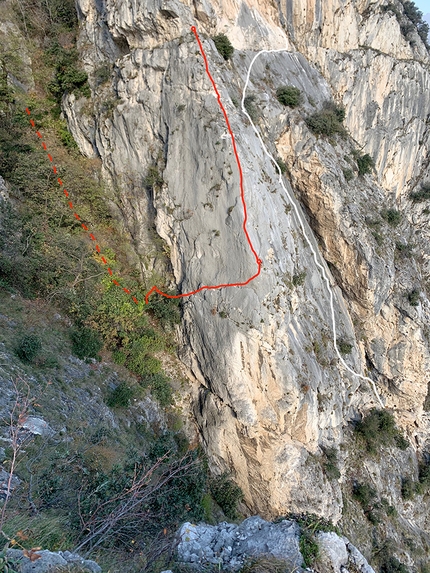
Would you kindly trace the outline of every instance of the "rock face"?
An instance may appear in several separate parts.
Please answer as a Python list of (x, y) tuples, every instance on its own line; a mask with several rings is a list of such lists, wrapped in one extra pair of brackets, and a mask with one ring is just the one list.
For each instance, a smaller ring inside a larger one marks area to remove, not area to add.
[[(246, 281), (257, 269), (244, 235), (238, 169), (225, 123), (190, 26), (196, 25), (234, 134), (243, 171), (250, 237), (263, 264), (261, 275), (245, 287), (206, 291), (184, 300), (179, 352), (194, 385), (193, 414), (213, 469), (231, 469), (244, 492), (247, 508), (268, 517), (291, 511), (311, 511), (339, 521), (343, 504), (339, 482), (327, 478), (318, 459), (322, 446), (338, 446), (345, 438), (345, 424), (378, 402), (369, 382), (353, 373), (371, 376), (385, 405), (394, 410), (416, 451), (423, 451), (429, 438), (429, 414), (424, 410), (429, 384), (429, 304), (424, 287), (429, 277), (429, 211), (408, 197), (430, 175), (428, 157), (430, 145), (430, 78), (428, 53), (417, 35), (407, 39), (401, 33), (402, 19), (380, 1), (315, 0), (279, 3), (182, 2), (174, 0), (134, 4), (78, 0), (81, 23), (80, 50), (93, 87), (92, 111), (80, 100), (65, 97), (63, 110), (83, 153), (101, 156), (106, 180), (112, 182), (113, 199), (127, 223), (146, 281), (163, 269), (154, 246), (152, 226), (167, 245), (174, 284), (184, 293), (206, 285)], [(316, 138), (304, 120), (330, 98), (346, 106), (345, 124), (351, 135), (347, 140)], [(260, 55), (252, 66), (247, 94), (254, 96), (254, 118), (261, 141), (238, 104), (254, 54), (260, 49), (285, 50)], [(291, 83), (303, 92), (303, 105), (298, 109), (284, 108), (276, 99), (276, 87)], [(226, 31), (236, 50), (230, 63), (223, 60), (208, 36)], [(357, 149), (375, 158), (375, 174), (358, 176), (354, 153)], [(378, 214), (388, 208), (401, 210), (400, 226), (392, 227)], [(282, 189), (277, 168), (268, 157), (262, 146), (286, 164)], [(96, 80), (98, 68), (110, 65), (111, 79), (100, 86)], [(351, 344), (352, 351), (341, 360), (334, 344), (334, 331), (337, 343)], [(407, 296), (415, 288), (420, 292), (418, 306), (411, 306)], [(401, 245), (418, 256), (403, 257)]]
[(65, 571), (73, 572), (73, 566), (80, 572), (87, 571), (90, 573), (101, 573), (102, 569), (97, 563), (91, 560), (87, 560), (74, 553), (67, 551), (52, 552), (47, 550), (36, 551), (38, 558), (33, 560), (23, 555), (23, 551), (15, 549), (8, 549), (7, 554), (8, 558), (13, 559), (17, 564), (19, 568), (19, 573), (47, 573), (54, 570), (58, 572)]
[[(177, 549), (178, 561), (191, 564), (197, 569), (208, 564), (220, 565), (225, 570), (237, 571), (249, 559), (261, 557), (274, 557), (285, 561), (286, 571), (302, 571), (303, 558), (299, 548), (299, 527), (295, 521), (283, 520), (278, 523), (270, 523), (257, 516), (245, 520), (239, 525), (224, 523), (213, 526), (204, 524), (196, 525), (185, 523), (178, 533), (179, 543)], [(375, 573), (360, 552), (344, 537), (340, 537), (334, 532), (320, 533), (316, 536), (320, 553), (318, 569), (321, 573), (343, 573), (348, 566), (353, 566), (358, 573)]]

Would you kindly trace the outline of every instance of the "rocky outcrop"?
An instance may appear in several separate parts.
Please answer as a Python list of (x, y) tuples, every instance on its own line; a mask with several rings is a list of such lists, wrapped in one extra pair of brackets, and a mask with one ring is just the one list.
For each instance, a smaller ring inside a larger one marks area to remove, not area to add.
[(75, 570), (81, 573), (85, 571), (91, 573), (101, 573), (103, 569), (94, 561), (85, 559), (77, 554), (66, 551), (53, 552), (46, 550), (36, 551), (29, 553), (30, 557), (25, 555), (22, 550), (14, 549), (7, 550), (7, 558), (12, 560), (19, 569), (18, 573), (48, 573), (54, 570), (59, 573), (62, 571), (71, 573)]
[[(394, 13), (382, 9), (383, 1), (288, 2), (278, 9), (268, 2), (238, 4), (198, 2), (190, 6), (175, 0), (132, 5), (80, 0), (81, 52), (93, 86), (93, 110), (85, 115), (83, 102), (65, 99), (64, 111), (83, 153), (101, 155), (105, 177), (116, 191), (115, 200), (127, 222), (147, 282), (157, 268), (152, 226), (166, 243), (172, 271), (170, 283), (184, 293), (202, 286), (245, 280), (257, 270), (241, 228), (243, 217), (239, 193), (239, 177), (228, 132), (190, 27), (197, 24), (212, 73), (229, 116), (241, 160), (248, 210), (248, 230), (264, 265), (260, 276), (245, 287), (203, 292), (184, 301), (179, 353), (193, 382), (192, 411), (213, 469), (232, 469), (245, 494), (247, 507), (267, 517), (291, 511), (312, 511), (339, 521), (343, 504), (339, 483), (326, 477), (318, 460), (323, 446), (339, 446), (345, 439), (345, 425), (377, 402), (370, 386), (345, 368), (333, 346), (334, 320), (338, 339), (352, 346), (344, 361), (353, 372), (371, 375), (386, 406), (392, 408), (414, 447), (422, 451), (429, 437), (429, 415), (423, 409), (428, 390), (428, 323), (430, 311), (424, 288), (428, 273), (428, 212), (409, 200), (409, 192), (429, 175), (429, 57), (420, 39), (406, 40)], [(346, 125), (352, 137), (344, 141), (315, 138), (303, 120), (331, 98), (346, 106)], [(280, 188), (277, 168), (267, 156), (248, 119), (237, 107), (253, 55), (261, 48), (287, 51), (260, 55), (253, 67), (247, 94), (255, 96), (258, 129), (269, 151), (286, 163), (285, 192)], [(295, 84), (305, 96), (299, 111), (282, 107), (275, 98), (277, 86)], [(236, 49), (231, 62), (225, 62), (208, 36), (226, 30)], [(376, 173), (358, 177), (352, 153), (356, 148), (375, 157)], [(380, 216), (380, 210), (397, 207), (402, 213), (401, 225), (392, 229)], [(401, 259), (396, 243), (415, 245), (417, 258)], [(97, 84), (95, 71), (107, 63), (112, 71), (109, 82)], [(421, 292), (418, 306), (410, 306), (406, 295), (415, 287)], [(345, 169), (355, 170), (354, 180), (346, 182)], [(148, 173), (158, 176), (148, 192)], [(322, 277), (321, 267), (330, 278), (331, 290)], [(371, 226), (377, 218), (378, 232)]]
[[(273, 557), (284, 561), (286, 571), (304, 571), (303, 557), (299, 549), (300, 528), (295, 521), (283, 520), (277, 523), (270, 523), (257, 516), (245, 520), (239, 525), (229, 524), (224, 522), (214, 526), (204, 524), (196, 525), (185, 523), (178, 533), (177, 558), (179, 562), (190, 564), (198, 570), (208, 564), (221, 566), (223, 571), (238, 571), (247, 561), (261, 557)], [(316, 537), (320, 555), (317, 570), (321, 573), (344, 573), (347, 568), (354, 566), (353, 570), (359, 573), (375, 573), (358, 550), (351, 544), (347, 538), (338, 536), (335, 532), (319, 532)]]

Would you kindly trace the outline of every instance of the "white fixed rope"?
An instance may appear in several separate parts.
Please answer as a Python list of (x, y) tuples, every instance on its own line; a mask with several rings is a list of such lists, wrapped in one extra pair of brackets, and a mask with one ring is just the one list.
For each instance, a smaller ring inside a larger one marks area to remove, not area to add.
[(329, 293), (334, 347), (337, 355), (344, 367), (351, 373), (357, 377), (370, 383), (377, 399), (382, 408), (385, 407), (378, 392), (374, 381), (370, 378), (356, 372), (348, 366), (339, 351), (337, 344), (337, 337), (335, 316), (334, 309), (334, 300), (332, 288), (324, 267), (318, 260), (318, 255), (313, 246), (306, 232), (302, 218), (298, 208), (289, 193), (282, 180), (282, 172), (277, 162), (267, 149), (260, 134), (250, 116), (246, 110), (244, 104), (246, 95), (246, 91), (250, 80), (250, 75), (255, 61), (263, 54), (267, 54), (285, 52), (291, 51), (287, 48), (272, 50), (262, 50), (255, 55), (248, 69), (246, 80), (243, 90), (241, 104), (242, 112), (245, 114), (258, 138), (265, 153), (274, 164), (279, 174), (279, 182), (290, 203), (293, 207), (300, 224), (303, 235), (312, 252), (314, 260), (320, 271)]

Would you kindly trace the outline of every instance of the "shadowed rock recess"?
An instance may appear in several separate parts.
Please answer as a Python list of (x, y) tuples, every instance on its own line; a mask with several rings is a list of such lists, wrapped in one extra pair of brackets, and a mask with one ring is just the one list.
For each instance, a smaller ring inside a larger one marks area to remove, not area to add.
[[(418, 493), (411, 501), (402, 496), (402, 478), (418, 479), (419, 466), (429, 453), (429, 341), (430, 211), (427, 203), (410, 199), (430, 178), (430, 56), (416, 30), (405, 34), (403, 4), (397, 0), (299, 0), (247, 2), (155, 0), (140, 2), (78, 0), (80, 27), (78, 47), (92, 90), (91, 103), (74, 95), (63, 96), (63, 112), (83, 155), (101, 158), (103, 174), (116, 196), (146, 277), (170, 273), (170, 287), (184, 293), (204, 285), (246, 281), (257, 269), (242, 230), (243, 211), (240, 199), (239, 176), (230, 138), (191, 28), (195, 24), (234, 133), (243, 170), (250, 237), (263, 264), (261, 275), (246, 287), (205, 291), (182, 301), (183, 320), (177, 330), (180, 357), (191, 381), (190, 412), (214, 473), (229, 471), (244, 493), (242, 512), (272, 520), (291, 513), (314, 513), (336, 523), (368, 560), (378, 562), (371, 538), (375, 526), (369, 515), (390, 506), (396, 515), (380, 518), (378, 527), (396, 544), (395, 557), (414, 572), (424, 572), (429, 559), (429, 493)], [(331, 281), (338, 346), (349, 368), (374, 380), (382, 400), (409, 443), (403, 449), (382, 442), (373, 458), (351, 428), (378, 403), (369, 383), (346, 370), (335, 352), (329, 293), (311, 251), (315, 249)], [(327, 100), (345, 108), (345, 134), (316, 134), (307, 118), (327, 107)], [(282, 50), (261, 55), (253, 66), (246, 95), (253, 96), (253, 120), (269, 152), (280, 161), (287, 195), (280, 185), (277, 167), (270, 161), (240, 105), (248, 68), (258, 50)], [(282, 105), (276, 98), (277, 87), (292, 85), (301, 91), (301, 103), (295, 108)], [(222, 58), (211, 38), (225, 32), (236, 50), (228, 61)], [(366, 481), (376, 491), (374, 501), (360, 505), (356, 484)], [(153, 226), (171, 260), (163, 267), (155, 254)], [(331, 569), (323, 563), (317, 571), (348, 570), (348, 539), (341, 537), (346, 558)], [(112, 73), (104, 83), (96, 82), (96, 71), (107, 64)], [(375, 165), (366, 172), (359, 160), (368, 153)], [(297, 205), (312, 248), (307, 242), (292, 202)], [(363, 567), (349, 570), (371, 571), (364, 558)], [(336, 464), (328, 458), (336, 451)]]

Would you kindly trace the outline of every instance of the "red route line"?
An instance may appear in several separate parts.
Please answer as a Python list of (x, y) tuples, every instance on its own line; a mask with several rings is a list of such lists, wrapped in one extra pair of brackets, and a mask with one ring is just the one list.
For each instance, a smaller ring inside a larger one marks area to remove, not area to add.
[(230, 287), (246, 286), (261, 274), (262, 261), (258, 256), (250, 238), (246, 225), (248, 219), (243, 180), (243, 173), (237, 150), (235, 139), (226, 111), (222, 102), (221, 97), (214, 80), (210, 72), (207, 58), (195, 26), (191, 26), (191, 30), (195, 36), (199, 46), (200, 51), (203, 57), (207, 74), (211, 82), (217, 97), (217, 100), (225, 119), (226, 124), (231, 137), (234, 153), (239, 171), (240, 183), (240, 195), (244, 211), (243, 230), (250, 248), (254, 256), (258, 267), (257, 272), (244, 282), (230, 283), (214, 285), (210, 286), (206, 285), (190, 292), (178, 295), (170, 295), (159, 290), (157, 286), (153, 286), (149, 292), (145, 295), (145, 302), (148, 303), (148, 299), (151, 294), (155, 292), (164, 297), (174, 299), (188, 297), (204, 290), (212, 290)]
[[(262, 261), (258, 256), (249, 236), (246, 225), (248, 219), (243, 182), (243, 174), (241, 165), (238, 154), (235, 140), (226, 111), (222, 103), (220, 94), (217, 88), (209, 69), (208, 61), (195, 26), (191, 26), (191, 30), (195, 36), (205, 63), (206, 72), (211, 82), (217, 97), (218, 103), (224, 116), (228, 130), (231, 136), (233, 148), (239, 172), (240, 180), (240, 195), (244, 211), (243, 230), (250, 248), (255, 258), (258, 268), (256, 273), (244, 282), (229, 283), (214, 285), (206, 285), (190, 292), (178, 295), (170, 295), (159, 290), (157, 286), (153, 286), (149, 292), (145, 295), (145, 303), (148, 304), (149, 297), (154, 291), (166, 298), (176, 299), (191, 296), (204, 290), (212, 290), (230, 287), (245, 286), (261, 274)], [(91, 240), (95, 242), (95, 250), (100, 253), (101, 249), (96, 240), (95, 236), (91, 233), (85, 224), (81, 222), (82, 228), (87, 231)], [(125, 292), (131, 295), (131, 291), (124, 287), (115, 279), (112, 279), (113, 284), (120, 287)], [(72, 201), (68, 201), (68, 205), (73, 211), (73, 215), (79, 221), (81, 221), (80, 217), (75, 211)], [(63, 187), (63, 194), (69, 199), (69, 192)], [(59, 176), (57, 180), (60, 187), (65, 185)], [(41, 144), (43, 149), (47, 151), (46, 142), (42, 141)], [(47, 156), (50, 162), (53, 163), (53, 157), (47, 152)], [(39, 139), (43, 139), (39, 130), (35, 132)], [(109, 264), (103, 255), (101, 259), (105, 265)], [(29, 120), (32, 127), (35, 128), (35, 123), (32, 118)], [(132, 300), (139, 305), (138, 299), (132, 295)], [(107, 270), (110, 276), (114, 274), (109, 266)], [(29, 117), (31, 114), (30, 109), (27, 107), (25, 110)], [(57, 167), (53, 165), (53, 172), (57, 174)]]
[[(101, 248), (97, 243), (95, 236), (91, 233), (89, 233), (90, 239), (95, 242), (95, 250), (99, 253), (101, 252)], [(74, 207), (72, 201), (68, 201), (69, 208), (73, 210), (73, 214), (75, 218), (79, 221), (81, 220), (79, 215), (75, 212)], [(119, 282), (115, 279), (111, 281), (119, 287), (128, 294), (131, 294), (127, 288), (121, 286)], [(64, 184), (60, 177), (58, 176), (57, 181), (60, 187), (63, 187)], [(102, 262), (106, 265), (109, 263), (103, 255), (101, 258)], [(43, 149), (47, 151), (46, 143), (43, 140), (41, 143)], [(53, 157), (47, 152), (47, 156), (50, 162), (53, 163)], [(64, 187), (63, 189), (64, 196), (69, 197), (69, 193)], [(89, 231), (88, 227), (83, 223), (80, 224), (85, 231)], [(35, 128), (35, 123), (33, 119), (29, 119), (30, 123), (33, 128)], [(42, 138), (40, 131), (36, 131), (36, 134), (40, 140)], [(132, 299), (136, 304), (140, 304), (136, 297), (133, 296)], [(30, 109), (27, 107), (25, 110), (29, 117), (31, 114)], [(54, 174), (57, 174), (57, 169), (55, 165), (52, 166)], [(109, 266), (107, 270), (112, 277), (113, 273)]]

